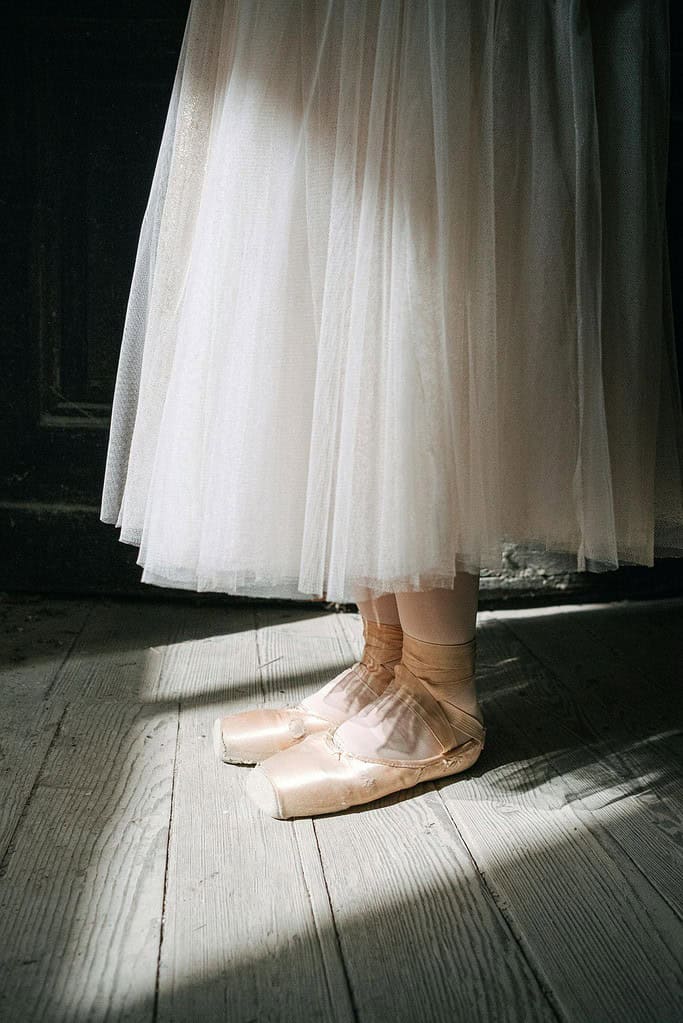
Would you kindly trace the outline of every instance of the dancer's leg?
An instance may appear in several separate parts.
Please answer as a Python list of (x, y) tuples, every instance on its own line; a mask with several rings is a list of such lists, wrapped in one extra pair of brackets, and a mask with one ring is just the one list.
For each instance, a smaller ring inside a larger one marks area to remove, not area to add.
[(354, 598), (361, 615), (364, 619), (392, 625), (400, 625), (400, 618), (395, 594), (389, 593), (377, 596), (367, 589), (358, 589)]
[[(461, 572), (454, 579), (455, 587), (397, 593), (396, 597), (403, 633), (402, 658), (395, 670), (396, 681), (403, 686), (402, 695), (389, 687), (381, 700), (346, 721), (338, 731), (339, 741), (351, 752), (368, 757), (421, 758), (432, 754), (435, 730), (453, 746), (466, 742), (473, 727), (467, 716), (483, 724), (483, 713), (477, 699), (475, 680), (476, 618), (478, 598), (478, 576)], [(443, 729), (443, 714), (452, 728), (450, 741)], [(422, 702), (422, 713), (416, 713), (410, 697)], [(432, 697), (441, 709), (433, 709)]]
[(472, 574), (461, 571), (454, 576), (454, 585), (452, 589), (434, 589), (423, 591), (398, 593), (395, 597), (400, 622), (405, 633), (430, 643), (451, 644), (468, 642), (475, 636), (479, 586), (479, 573)]
[[(461, 571), (455, 575), (453, 589), (443, 588), (397, 594), (396, 599), (404, 635), (432, 646), (421, 648), (423, 654), (433, 652), (435, 664), (446, 664), (450, 652), (457, 657), (459, 645), (468, 643), (475, 638), (479, 585), (479, 573), (472, 574)], [(483, 715), (477, 698), (475, 678), (472, 677), (471, 683), (459, 685), (457, 692), (457, 706), (483, 722)]]
[(392, 593), (378, 596), (367, 590), (358, 590), (355, 595), (363, 623), (364, 646), (359, 660), (320, 689), (302, 701), (301, 706), (311, 712), (333, 721), (338, 722), (355, 713), (382, 693), (394, 677), (395, 666), (400, 661), (403, 637), (395, 597)]

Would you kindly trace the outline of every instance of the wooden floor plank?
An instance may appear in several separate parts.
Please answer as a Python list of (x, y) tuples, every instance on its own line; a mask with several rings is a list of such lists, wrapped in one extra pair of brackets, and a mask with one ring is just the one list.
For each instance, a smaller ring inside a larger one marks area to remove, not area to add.
[(149, 1022), (153, 1011), (174, 752), (177, 729), (177, 708), (135, 706), (118, 700), (71, 704), (47, 757), (5, 864), (0, 884), (0, 972), (3, 978), (0, 1017), (7, 1020), (58, 1021), (121, 1019)]
[(609, 754), (613, 764), (619, 763), (626, 778), (637, 779), (647, 763), (647, 783), (642, 797), (649, 800), (655, 824), (677, 842), (683, 835), (683, 792), (679, 783), (683, 760), (680, 684), (672, 683), (658, 692), (645, 668), (622, 657), (593, 630), (585, 628), (585, 611), (572, 614), (566, 612), (535, 617), (510, 613), (498, 616), (553, 677), (558, 698), (573, 707), (574, 727), (587, 744), (598, 743), (602, 754)]
[(344, 972), (336, 942), (311, 822), (285, 823), (265, 816), (245, 797), (244, 784), (250, 768), (217, 763), (211, 747), (211, 724), (215, 716), (270, 702), (281, 704), (298, 691), (302, 677), (315, 675), (317, 661), (327, 662), (329, 641), (293, 625), (296, 636), (269, 626), (267, 614), (257, 637), (253, 615), (245, 614), (240, 632), (233, 617), (230, 632), (209, 642), (184, 641), (167, 662), (162, 677), (168, 686), (181, 677), (192, 680), (192, 698), (181, 712), (167, 886), (166, 911), (160, 966), (158, 1020), (200, 1019), (204, 1021), (291, 1020), (352, 1020)]
[(461, 796), (456, 782), (440, 792), (487, 883), (510, 923), (519, 943), (542, 976), (564, 1019), (638, 1023), (672, 1023), (680, 1019), (680, 961), (652, 928), (646, 902), (626, 879), (623, 863), (616, 862), (592, 836), (570, 806), (546, 810), (507, 805), (498, 793), (486, 799), (480, 791), (475, 799)]
[[(613, 822), (599, 815), (600, 794), (629, 795), (628, 779), (620, 773), (621, 757), (616, 766), (605, 761), (597, 743), (586, 744), (574, 698), (541, 669), (494, 615), (478, 624), (478, 678), (487, 724), (487, 744), (481, 759), (471, 772), (436, 785), (486, 882), (537, 973), (556, 999), (559, 1013), (570, 1020), (674, 1020), (680, 1007), (680, 922), (646, 877), (650, 848), (634, 831), (627, 848), (639, 863), (638, 870), (613, 833)], [(621, 813), (634, 811), (626, 801)]]
[(185, 618), (185, 610), (181, 605), (161, 603), (141, 604), (135, 601), (110, 600), (94, 603), (92, 614), (78, 638), (70, 655), (61, 668), (49, 690), (50, 697), (59, 700), (79, 699), (83, 700), (116, 699), (144, 703), (158, 690), (158, 679), (166, 647), (174, 640)]
[(39, 698), (46, 693), (66, 659), (93, 610), (92, 602), (81, 600), (68, 601), (39, 597), (6, 597), (0, 601), (0, 671), (3, 698)]
[(0, 872), (17, 827), (65, 708), (63, 702), (45, 702), (43, 698), (63, 665), (92, 612), (92, 603), (84, 600), (67, 601), (29, 596), (0, 599)]
[(0, 870), (1, 874), (8, 849), (56, 733), (64, 707), (28, 696), (24, 699), (3, 695), (0, 707)]
[(589, 631), (597, 642), (604, 648), (607, 656), (638, 670), (640, 675), (648, 679), (648, 695), (663, 698), (664, 704), (671, 714), (671, 708), (677, 706), (680, 720), (683, 698), (679, 692), (683, 659), (683, 598), (674, 600), (642, 601), (623, 601), (615, 603), (578, 605), (570, 619), (584, 631)]
[[(597, 736), (584, 717), (581, 705), (583, 685), (578, 681), (576, 690), (558, 683), (557, 677), (535, 658), (500, 619), (492, 618), (480, 622), (478, 642), (481, 686), (487, 718), (489, 746), (500, 767), (495, 776), (497, 786), (504, 787), (509, 798), (523, 799), (526, 793), (535, 804), (550, 808), (568, 803), (592, 813), (594, 818), (642, 872), (644, 884), (651, 884), (679, 916), (683, 916), (683, 891), (680, 882), (682, 844), (676, 809), (672, 817), (673, 789), (681, 786), (676, 772), (667, 765), (667, 779), (662, 775), (662, 760), (649, 741), (619, 743), (618, 732), (610, 730)], [(647, 734), (648, 711), (643, 702), (641, 721)], [(662, 801), (662, 793), (672, 795), (668, 803)]]
[(0, 695), (0, 1018), (99, 1023), (108, 1020), (310, 1020), (372, 1023), (473, 1020), (662, 1023), (680, 1019), (683, 1000), (681, 953), (683, 810), (677, 730), (683, 600), (483, 612), (479, 617), (478, 679), (488, 727), (485, 753), (472, 771), (361, 808), (313, 820), (275, 821), (251, 806), (243, 791), (250, 769), (216, 762), (210, 732), (214, 716), (255, 706), (292, 704), (350, 664), (362, 648), (361, 616), (285, 606), (118, 601), (36, 601), (0, 606), (5, 684)]

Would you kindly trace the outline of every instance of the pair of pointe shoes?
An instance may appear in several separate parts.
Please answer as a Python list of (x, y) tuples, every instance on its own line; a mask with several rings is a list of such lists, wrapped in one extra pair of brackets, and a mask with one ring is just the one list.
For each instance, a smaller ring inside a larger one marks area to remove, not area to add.
[(249, 796), (265, 812), (278, 819), (313, 816), (343, 810), (413, 786), (421, 782), (460, 773), (474, 764), (484, 747), (485, 729), (480, 718), (464, 711), (453, 702), (458, 688), (473, 682), (477, 640), (445, 647), (421, 641), (403, 632), (400, 627), (363, 619), (365, 642), (363, 657), (317, 692), (293, 706), (249, 710), (214, 721), (214, 744), (218, 757), (227, 763), (257, 764), (246, 783)]

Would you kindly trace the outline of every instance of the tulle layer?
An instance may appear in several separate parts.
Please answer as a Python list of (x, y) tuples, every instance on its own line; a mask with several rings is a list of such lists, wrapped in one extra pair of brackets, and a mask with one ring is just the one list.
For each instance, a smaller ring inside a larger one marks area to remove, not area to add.
[(499, 569), (507, 548), (561, 553), (571, 569), (599, 571), (683, 554), (683, 419), (672, 330), (664, 212), (669, 100), (667, 13), (665, 2), (500, 4), (491, 0), (281, 0), (269, 3), (197, 0), (191, 5), (158, 160), (139, 240), (116, 386), (100, 518), (121, 528), (120, 539), (138, 546), (143, 582), (198, 590), (353, 601), (360, 586), (376, 592), (450, 585), (457, 570)]

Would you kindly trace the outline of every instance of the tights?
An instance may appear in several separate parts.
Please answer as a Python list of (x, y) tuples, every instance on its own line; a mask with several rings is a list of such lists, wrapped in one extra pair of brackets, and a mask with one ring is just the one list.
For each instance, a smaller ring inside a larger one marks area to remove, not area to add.
[[(366, 590), (358, 590), (355, 601), (363, 618), (394, 625), (400, 625), (403, 633), (425, 642), (442, 646), (467, 643), (475, 637), (479, 584), (479, 574), (472, 574), (461, 571), (454, 576), (454, 585), (452, 589), (447, 588), (384, 594), (378, 597)], [(460, 687), (458, 691), (458, 707), (484, 721), (477, 698), (475, 680), (471, 684)]]
[(441, 644), (451, 644), (468, 642), (475, 636), (479, 583), (479, 574), (474, 575), (460, 571), (455, 575), (453, 589), (434, 589), (414, 592), (390, 593), (375, 598), (368, 590), (359, 590), (356, 599), (360, 613), (365, 618), (390, 624), (400, 624), (404, 632), (424, 641)]

